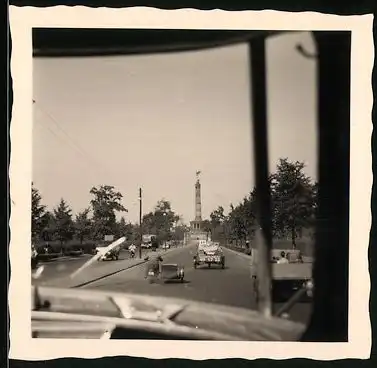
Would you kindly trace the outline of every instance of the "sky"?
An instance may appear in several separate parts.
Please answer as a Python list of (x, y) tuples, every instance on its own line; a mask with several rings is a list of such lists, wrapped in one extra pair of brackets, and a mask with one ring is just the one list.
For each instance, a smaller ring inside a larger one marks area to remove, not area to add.
[[(123, 214), (128, 221), (136, 222), (139, 215), (138, 188), (143, 188), (143, 214), (151, 211), (160, 199), (170, 200), (173, 209), (187, 223), (195, 217), (194, 198), (195, 171), (201, 170), (203, 218), (208, 218), (211, 211), (221, 204), (228, 212), (230, 203), (237, 204), (248, 194), (254, 185), (252, 131), (252, 121), (250, 105), (248, 50), (245, 44), (216, 49), (172, 54), (83, 58), (33, 58), (33, 166), (32, 171), (34, 185), (40, 192), (44, 203), (50, 209), (56, 207), (62, 197), (66, 200), (75, 214), (88, 207), (91, 197), (89, 191), (93, 186), (112, 185), (123, 194), (123, 204), (129, 211)], [(275, 171), (279, 158), (286, 157), (292, 161), (304, 161), (306, 174), (316, 180), (316, 152), (317, 136), (316, 129), (315, 60), (304, 58), (294, 49), (299, 42), (311, 53), (315, 48), (310, 32), (277, 36), (267, 41), (267, 73), (270, 171)]]

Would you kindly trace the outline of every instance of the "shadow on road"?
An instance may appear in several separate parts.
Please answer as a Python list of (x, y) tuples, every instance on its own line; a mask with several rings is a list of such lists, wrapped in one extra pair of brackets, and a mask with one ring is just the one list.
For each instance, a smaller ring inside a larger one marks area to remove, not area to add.
[(230, 268), (226, 266), (223, 268), (219, 266), (214, 266), (210, 267), (206, 266), (198, 266), (195, 268), (192, 269), (194, 270), (196, 270), (200, 271), (204, 270), (208, 271), (225, 270), (229, 269)]
[(172, 284), (189, 284), (192, 282), (188, 280), (179, 281), (181, 280), (163, 280), (159, 282), (162, 284), (167, 284), (165, 285)]

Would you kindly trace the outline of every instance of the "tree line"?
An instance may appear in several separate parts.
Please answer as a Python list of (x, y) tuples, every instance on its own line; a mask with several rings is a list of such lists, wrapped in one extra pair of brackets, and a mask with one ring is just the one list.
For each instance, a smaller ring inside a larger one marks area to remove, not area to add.
[(170, 202), (165, 200), (159, 201), (153, 210), (142, 217), (142, 229), (139, 224), (134, 224), (126, 220), (124, 216), (117, 220), (117, 214), (129, 212), (122, 203), (123, 195), (112, 186), (108, 185), (102, 185), (98, 187), (93, 187), (90, 191), (92, 198), (88, 207), (74, 216), (71, 208), (66, 200), (62, 198), (56, 207), (51, 211), (47, 210), (39, 191), (32, 182), (32, 206), (31, 226), (33, 243), (39, 243), (59, 242), (62, 248), (68, 242), (75, 241), (82, 246), (86, 242), (102, 242), (106, 235), (112, 235), (116, 238), (126, 236), (128, 241), (141, 242), (141, 234), (155, 234), (159, 241), (174, 240), (183, 240), (184, 234), (188, 229), (182, 222), (180, 217), (172, 210)]
[[(317, 195), (318, 185), (309, 176), (305, 175), (304, 170), (305, 166), (303, 162), (290, 162), (287, 158), (279, 159), (276, 172), (269, 176), (270, 185), (272, 220), (272, 225), (273, 235), (275, 239), (289, 239), (293, 248), (297, 246), (297, 239), (302, 237), (303, 231), (314, 229), (317, 204)], [(212, 239), (221, 241), (232, 242), (244, 242), (252, 240), (258, 227), (257, 216), (257, 198), (255, 187), (243, 200), (242, 202), (235, 206), (231, 203), (229, 213), (225, 216), (225, 209), (221, 206), (211, 212), (210, 218), (204, 221), (204, 230), (212, 234)]]
[[(128, 211), (122, 204), (123, 195), (112, 186), (104, 185), (93, 187), (90, 191), (92, 198), (87, 208), (74, 216), (68, 202), (62, 198), (59, 203), (52, 211), (48, 211), (42, 200), (40, 192), (32, 184), (32, 215), (31, 224), (33, 241), (37, 243), (53, 241), (58, 241), (62, 245), (69, 241), (76, 240), (80, 245), (87, 241), (103, 241), (105, 235), (113, 235), (117, 237), (126, 236), (128, 240), (135, 242), (141, 242), (141, 234), (155, 234), (159, 241), (176, 240), (183, 240), (185, 232), (189, 232), (189, 227), (184, 224), (180, 216), (172, 210), (170, 202), (164, 199), (159, 201), (151, 212), (144, 214), (141, 225), (127, 222), (124, 216), (117, 220), (117, 213), (127, 213)], [(272, 213), (272, 226), (274, 239), (288, 239), (295, 248), (297, 239), (301, 237), (304, 230), (314, 229), (318, 185), (304, 173), (305, 164), (299, 161), (291, 162), (285, 158), (280, 160), (275, 173), (271, 174), (269, 178), (271, 191)], [(258, 226), (256, 201), (258, 196), (255, 188), (237, 205), (230, 204), (229, 214), (225, 214), (224, 207), (220, 206), (211, 212), (210, 218), (203, 221), (203, 229), (211, 234), (212, 239), (227, 242), (252, 240)]]

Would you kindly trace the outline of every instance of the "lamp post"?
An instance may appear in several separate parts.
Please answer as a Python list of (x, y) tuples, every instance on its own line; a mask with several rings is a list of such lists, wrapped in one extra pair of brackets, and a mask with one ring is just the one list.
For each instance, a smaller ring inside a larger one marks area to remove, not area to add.
[(139, 253), (139, 257), (141, 260), (142, 256), (142, 220), (142, 190), (143, 189), (139, 188), (139, 218), (140, 234), (140, 238)]
[(166, 210), (164, 210), (163, 215), (163, 235), (164, 233), (163, 240), (163, 244), (166, 245), (168, 237), (167, 214)]

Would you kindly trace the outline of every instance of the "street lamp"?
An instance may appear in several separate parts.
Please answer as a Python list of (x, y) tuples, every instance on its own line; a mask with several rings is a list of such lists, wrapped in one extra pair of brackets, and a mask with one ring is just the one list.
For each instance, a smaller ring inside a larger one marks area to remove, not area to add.
[(139, 188), (139, 214), (140, 238), (139, 253), (139, 257), (141, 260), (142, 256), (142, 220), (142, 190), (143, 189)]
[(167, 213), (165, 209), (162, 214), (163, 216), (163, 230), (165, 234), (164, 235), (164, 244), (166, 244), (168, 236), (167, 221)]

